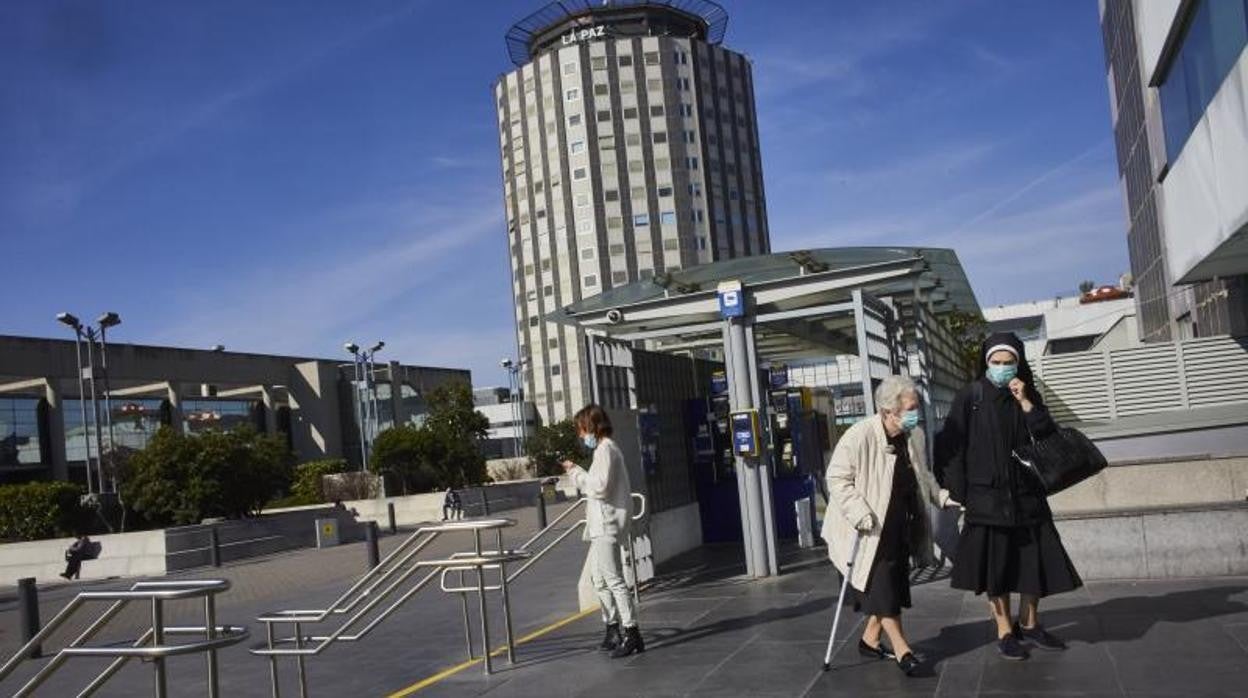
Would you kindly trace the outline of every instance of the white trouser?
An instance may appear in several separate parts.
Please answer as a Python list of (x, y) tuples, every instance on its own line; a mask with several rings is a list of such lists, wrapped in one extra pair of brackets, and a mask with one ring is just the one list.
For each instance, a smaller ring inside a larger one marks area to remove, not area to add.
[(594, 538), (590, 540), (589, 563), (592, 584), (600, 600), (604, 622), (608, 624), (618, 623), (626, 628), (636, 626), (636, 617), (633, 598), (622, 575), (619, 550), (616, 541), (605, 538)]

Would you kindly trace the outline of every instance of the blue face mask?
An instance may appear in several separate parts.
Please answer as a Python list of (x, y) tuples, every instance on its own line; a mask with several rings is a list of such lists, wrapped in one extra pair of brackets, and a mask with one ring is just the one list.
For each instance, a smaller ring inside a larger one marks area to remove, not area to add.
[(1017, 364), (992, 364), (988, 366), (986, 374), (989, 380), (998, 387), (1003, 387), (1016, 377), (1018, 369)]
[(918, 425), (920, 417), (918, 409), (905, 411), (901, 417), (901, 425), (902, 429), (908, 432), (914, 429)]
[(592, 434), (581, 436), (582, 442), (588, 450), (595, 450), (598, 443), (597, 437)]

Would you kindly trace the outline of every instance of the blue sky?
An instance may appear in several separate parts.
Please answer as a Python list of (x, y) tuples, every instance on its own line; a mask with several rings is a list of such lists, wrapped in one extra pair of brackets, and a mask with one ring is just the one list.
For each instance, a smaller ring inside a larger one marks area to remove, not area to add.
[[(6, 291), (0, 295), (0, 334), (61, 336), (53, 316), (64, 309), (87, 317), (113, 309), (125, 318), (116, 341), (335, 357), (343, 341), (387, 340), (386, 354), (403, 362), (471, 368), (476, 384), (505, 383), (496, 361), (514, 351), (500, 173), (489, 84), (509, 67), (502, 36), (511, 23), (539, 6), (538, 1), (457, 3), (411, 0), (250, 2), (10, 0), (0, 4), (0, 236)], [(904, 243), (956, 248), (984, 306), (1072, 293), (1083, 278), (1110, 282), (1128, 267), (1096, 5), (1093, 0), (809, 2), (723, 0), (731, 18), (725, 44), (753, 58), (773, 249)]]

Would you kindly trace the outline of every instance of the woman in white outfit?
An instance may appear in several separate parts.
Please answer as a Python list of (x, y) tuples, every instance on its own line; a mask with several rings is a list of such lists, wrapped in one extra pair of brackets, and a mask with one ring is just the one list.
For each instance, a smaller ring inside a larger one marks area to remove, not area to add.
[(594, 454), (588, 471), (570, 461), (564, 461), (563, 466), (586, 497), (586, 524), (584, 537), (590, 543), (588, 562), (592, 582), (600, 600), (606, 632), (599, 649), (611, 652), (614, 659), (645, 651), (644, 643), (638, 629), (633, 599), (622, 573), (619, 542), (627, 540), (632, 507), (630, 482), (622, 451), (611, 438), (613, 431), (609, 418), (600, 406), (591, 403), (575, 415), (574, 422), (582, 442)]
[[(919, 401), (914, 383), (904, 376), (889, 376), (874, 391), (878, 414), (856, 423), (839, 439), (827, 471), (826, 480), (830, 498), (821, 534), (826, 541), (832, 562), (844, 575), (856, 535), (862, 535), (849, 580), (855, 591), (855, 609), (868, 616), (858, 650), (866, 658), (895, 659), (902, 672), (912, 676), (922, 665), (905, 638), (901, 622), (902, 609), (910, 607), (909, 566), (911, 556), (924, 561), (932, 557), (932, 543), (923, 502), (943, 507), (957, 507), (946, 490), (941, 489), (926, 464), (926, 448), (923, 433), (917, 426)], [(882, 633), (888, 636), (891, 651), (881, 643)]]

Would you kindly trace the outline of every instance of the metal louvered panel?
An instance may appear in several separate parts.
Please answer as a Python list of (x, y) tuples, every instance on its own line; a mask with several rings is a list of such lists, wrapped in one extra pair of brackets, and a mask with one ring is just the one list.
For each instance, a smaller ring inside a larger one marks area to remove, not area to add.
[(1099, 354), (1082, 354), (1076, 355), (1043, 356), (1036, 366), (1040, 388), (1052, 415), (1058, 422), (1106, 420), (1110, 417), (1108, 386), (1105, 379), (1104, 362), (1099, 359)]
[(1182, 386), (1177, 359), (1177, 349), (1172, 343), (1109, 352), (1112, 371), (1112, 397), (1116, 416), (1121, 417), (1168, 411), (1183, 408)]
[(1248, 401), (1248, 339), (1233, 339), (1226, 336), (1184, 342), (1182, 346), (1183, 365), (1190, 407), (1202, 407), (1220, 404)]

